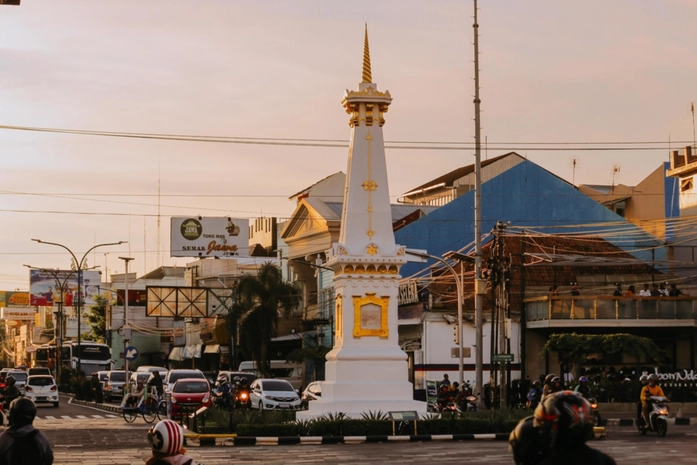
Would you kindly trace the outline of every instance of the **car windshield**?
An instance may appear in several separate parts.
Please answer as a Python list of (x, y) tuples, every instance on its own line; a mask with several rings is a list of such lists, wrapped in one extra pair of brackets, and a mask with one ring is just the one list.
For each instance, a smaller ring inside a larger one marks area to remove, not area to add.
[(16, 381), (26, 381), (27, 377), (27, 374), (23, 372), (12, 372), (8, 374), (14, 377)]
[(263, 389), (265, 391), (284, 391), (295, 392), (291, 384), (287, 382), (283, 381), (277, 381), (269, 380), (267, 381), (262, 381)]
[(180, 382), (175, 385), (172, 392), (181, 393), (203, 393), (208, 392), (208, 385), (204, 382), (186, 381), (188, 382)]
[(125, 372), (119, 372), (113, 371), (115, 372), (110, 372), (109, 379), (112, 382), (125, 382), (126, 379)]
[(50, 386), (54, 384), (54, 381), (52, 377), (48, 376), (33, 376), (29, 378), (28, 379), (27, 384), (34, 386)]
[(206, 379), (202, 372), (198, 371), (174, 371), (170, 372), (168, 381), (170, 384), (173, 383), (179, 379), (188, 378), (195, 378)]

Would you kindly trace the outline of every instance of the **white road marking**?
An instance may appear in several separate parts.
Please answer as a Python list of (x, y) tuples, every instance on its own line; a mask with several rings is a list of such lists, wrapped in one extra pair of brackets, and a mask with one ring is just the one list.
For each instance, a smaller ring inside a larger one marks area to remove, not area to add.
[(92, 418), (101, 419), (105, 418), (101, 415), (91, 415)]
[(87, 419), (87, 417), (83, 415), (75, 415), (76, 418), (83, 419)]
[(44, 419), (54, 420), (57, 419), (53, 416), (45, 416)]
[(71, 419), (71, 417), (67, 415), (62, 415), (61, 418), (64, 419)]

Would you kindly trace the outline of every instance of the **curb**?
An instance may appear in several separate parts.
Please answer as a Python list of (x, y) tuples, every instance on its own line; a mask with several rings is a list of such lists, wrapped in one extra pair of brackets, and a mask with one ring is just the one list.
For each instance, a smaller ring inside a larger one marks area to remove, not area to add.
[(90, 407), (110, 412), (114, 412), (118, 413), (121, 412), (120, 406), (113, 405), (86, 401), (78, 400), (73, 397), (72, 396), (68, 402), (70, 404), (81, 405)]
[[(604, 426), (617, 426), (624, 427), (628, 426), (631, 427), (635, 426), (635, 419), (608, 419), (603, 421)], [(694, 422), (692, 418), (667, 418), (667, 424), (679, 426), (693, 425), (697, 424), (697, 418)]]
[[(299, 445), (357, 444), (368, 443), (449, 441), (488, 440), (509, 440), (509, 433), (494, 433), (490, 434), (463, 434), (441, 435), (413, 435), (391, 436), (384, 435), (366, 436), (315, 436), (301, 437), (297, 436), (283, 437), (229, 437), (233, 442), (234, 446), (266, 446)], [(214, 445), (215, 439), (220, 439), (224, 442), (226, 438), (208, 438), (200, 437), (201, 445)]]

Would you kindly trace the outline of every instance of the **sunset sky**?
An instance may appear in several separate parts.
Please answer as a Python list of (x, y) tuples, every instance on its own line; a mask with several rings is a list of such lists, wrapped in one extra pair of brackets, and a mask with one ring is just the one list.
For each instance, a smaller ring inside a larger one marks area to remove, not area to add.
[[(472, 0), (316, 1), (228, 0), (22, 0), (21, 6), (0, 6), (0, 125), (171, 135), (332, 140), (326, 145), (340, 145), (349, 138), (348, 117), (340, 103), (345, 89), (355, 89), (360, 80), (364, 25), (368, 23), (373, 81), (394, 98), (383, 127), (386, 141), (407, 142), (408, 149), (386, 149), (392, 199), (450, 170), (475, 162), (471, 148), (458, 150), (414, 149), (419, 143), (472, 142), (474, 133)], [(483, 0), (479, 1), (482, 131), (488, 146), (483, 158), (515, 151), (558, 176), (577, 184), (611, 184), (616, 166), (615, 183), (635, 185), (668, 159), (668, 141), (674, 149), (694, 142), (692, 103), (697, 101), (697, 2), (691, 0)], [(288, 217), (295, 207), (287, 197), (333, 173), (346, 170), (347, 148), (122, 138), (0, 129), (0, 290), (28, 289), (29, 271), (21, 265), (69, 269), (69, 254), (59, 248), (30, 242), (32, 238), (61, 243), (80, 255), (96, 243), (129, 241), (128, 245), (98, 249), (87, 261), (115, 274), (125, 267), (117, 256), (135, 257), (130, 267), (140, 275), (162, 264), (184, 266), (189, 260), (169, 257), (170, 216)], [(160, 264), (157, 260), (158, 177), (161, 194)], [(632, 150), (566, 150), (570, 148), (621, 148)]]

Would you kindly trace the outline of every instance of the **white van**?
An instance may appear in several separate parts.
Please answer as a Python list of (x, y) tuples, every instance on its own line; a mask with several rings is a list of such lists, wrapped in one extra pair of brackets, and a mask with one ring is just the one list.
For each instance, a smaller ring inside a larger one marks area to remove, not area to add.
[[(289, 381), (296, 391), (302, 386), (302, 364), (294, 363), (289, 363), (283, 360), (271, 360), (270, 363), (271, 373), (270, 377), (274, 379), (281, 379)], [(240, 363), (238, 371), (251, 373), (261, 378), (261, 373), (257, 368), (256, 363), (252, 361), (245, 361)]]

